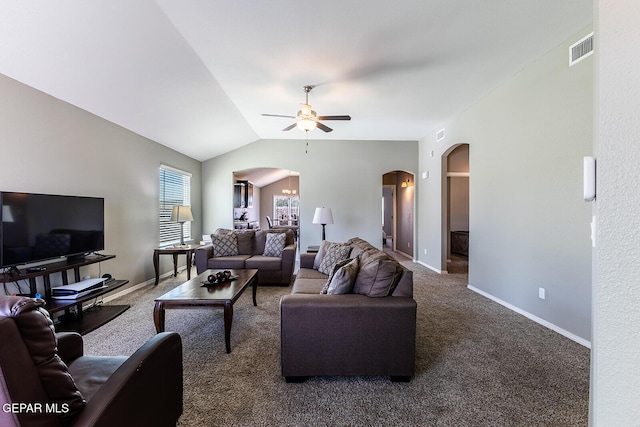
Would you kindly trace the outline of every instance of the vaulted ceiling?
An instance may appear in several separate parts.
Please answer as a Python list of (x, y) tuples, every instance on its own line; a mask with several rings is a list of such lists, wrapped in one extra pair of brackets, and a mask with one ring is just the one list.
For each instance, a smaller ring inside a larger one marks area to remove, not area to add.
[(465, 108), (531, 62), (592, 22), (592, 0), (375, 0), (325, 0), (319, 3), (288, 0), (93, 0), (0, 0), (0, 72), (10, 77), (199, 160), (203, 161), (260, 139), (303, 138), (301, 130), (281, 131), (293, 120), (260, 116), (264, 113), (295, 115), (304, 99), (303, 85), (314, 85), (309, 101), (319, 115), (350, 114), (353, 120), (325, 122), (335, 130), (326, 134), (316, 128), (309, 136), (314, 139), (419, 140), (434, 130), (445, 118)]

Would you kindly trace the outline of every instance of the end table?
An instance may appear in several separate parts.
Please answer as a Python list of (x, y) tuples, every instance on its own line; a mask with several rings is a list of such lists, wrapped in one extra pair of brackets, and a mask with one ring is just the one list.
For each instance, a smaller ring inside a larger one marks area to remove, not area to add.
[(154, 286), (157, 286), (159, 282), (159, 255), (173, 255), (174, 273), (175, 278), (177, 275), (177, 271), (178, 255), (184, 254), (186, 257), (187, 280), (190, 280), (194, 251), (202, 245), (193, 244), (188, 245), (178, 245), (154, 249), (153, 261), (155, 272), (155, 281)]

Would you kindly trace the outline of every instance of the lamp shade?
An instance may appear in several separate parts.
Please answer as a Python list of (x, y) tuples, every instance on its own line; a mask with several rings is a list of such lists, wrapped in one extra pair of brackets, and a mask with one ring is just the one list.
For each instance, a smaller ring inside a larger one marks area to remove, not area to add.
[(312, 222), (312, 223), (317, 224), (333, 224), (334, 222), (332, 214), (331, 208), (320, 207), (322, 208), (316, 208)]
[(9, 223), (14, 222), (14, 220), (11, 209), (11, 206), (7, 205), (3, 205), (2, 208), (2, 222)]
[(175, 206), (172, 208), (172, 212), (170, 220), (181, 223), (194, 220), (192, 213), (189, 206)]

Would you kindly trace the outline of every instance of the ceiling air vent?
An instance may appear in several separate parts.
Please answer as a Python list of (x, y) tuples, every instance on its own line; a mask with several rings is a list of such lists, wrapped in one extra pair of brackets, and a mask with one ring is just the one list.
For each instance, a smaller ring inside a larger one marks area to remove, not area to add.
[(569, 47), (569, 64), (570, 66), (574, 65), (589, 56), (593, 54), (593, 32)]
[(444, 128), (442, 129), (436, 133), (436, 141), (438, 142), (442, 141), (445, 137), (445, 130)]

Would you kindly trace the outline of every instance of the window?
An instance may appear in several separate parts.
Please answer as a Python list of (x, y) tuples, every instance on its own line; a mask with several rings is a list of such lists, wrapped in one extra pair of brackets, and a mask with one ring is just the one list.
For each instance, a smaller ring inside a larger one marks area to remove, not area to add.
[(294, 221), (298, 220), (299, 214), (299, 196), (287, 196), (275, 195), (273, 204), (274, 208), (273, 216), (274, 220), (284, 220), (282, 221), (294, 220)]
[[(180, 243), (180, 232), (181, 224), (170, 220), (173, 206), (190, 206), (190, 184), (191, 174), (180, 170), (163, 165), (160, 166), (159, 173), (159, 242), (161, 246), (166, 245)], [(191, 239), (191, 222), (184, 222), (184, 236), (185, 240)]]

